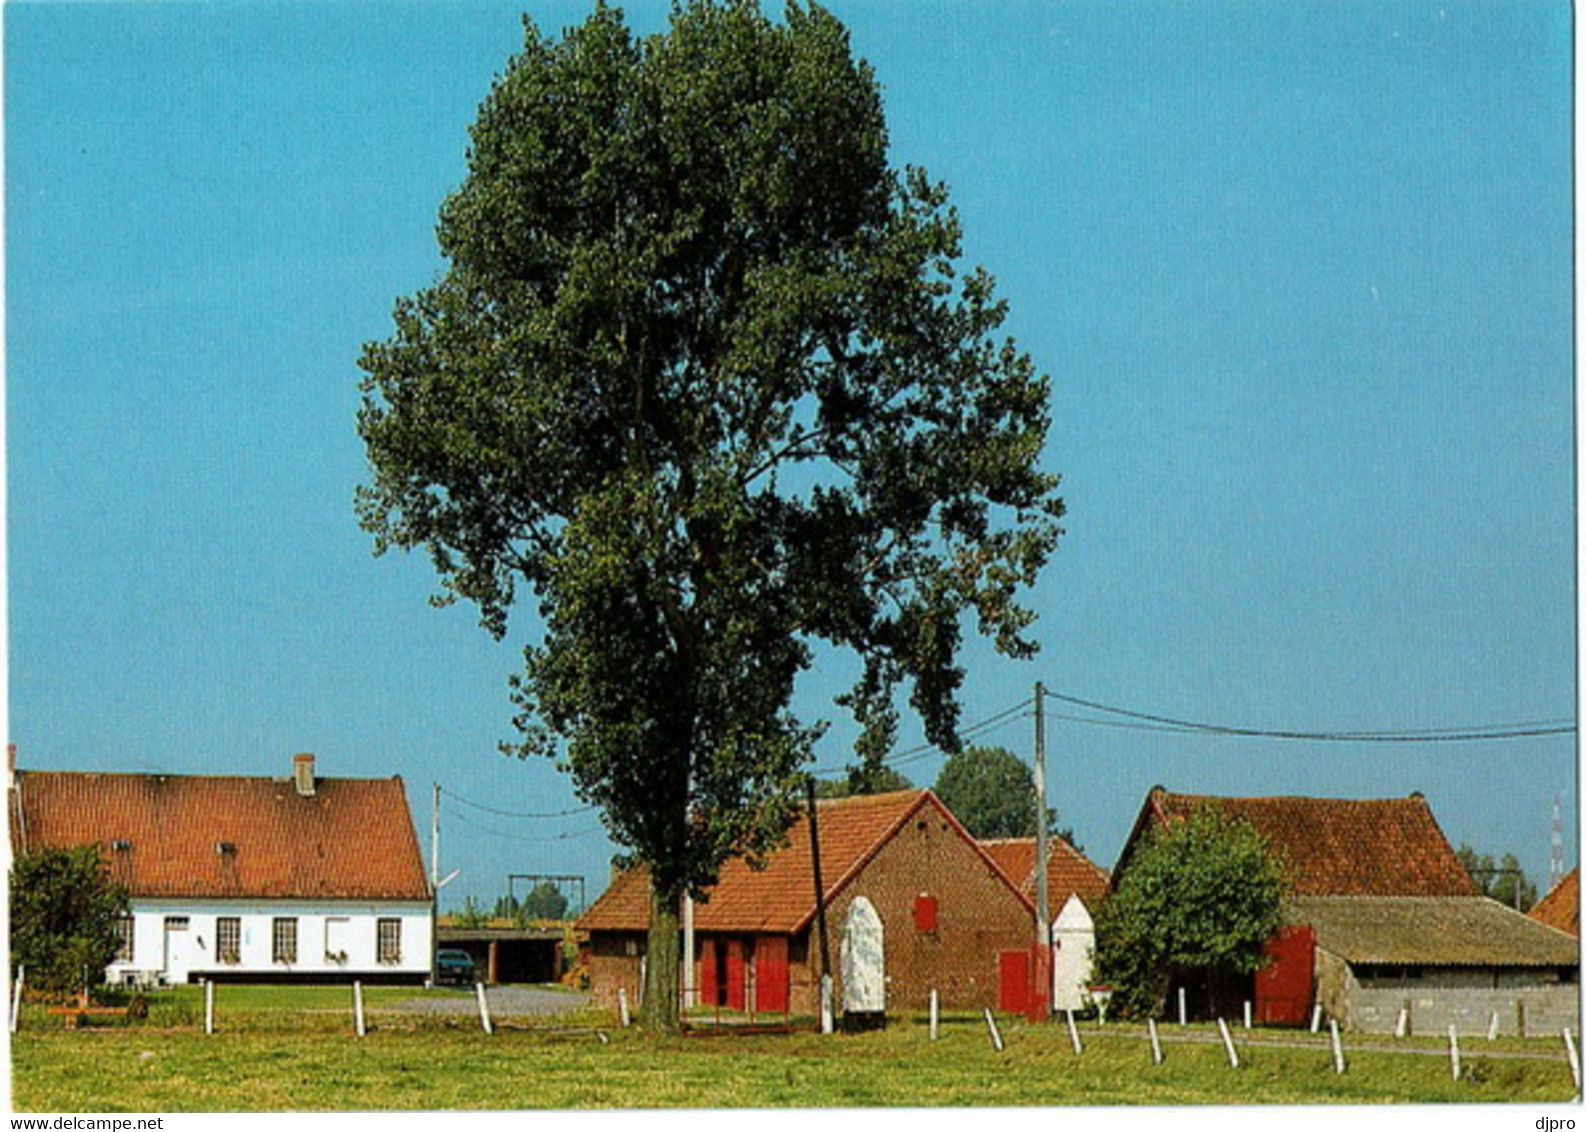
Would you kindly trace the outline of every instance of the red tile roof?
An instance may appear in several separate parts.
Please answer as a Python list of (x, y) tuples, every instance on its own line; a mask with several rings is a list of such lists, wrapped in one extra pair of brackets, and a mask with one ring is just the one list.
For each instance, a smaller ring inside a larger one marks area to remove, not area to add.
[[(769, 856), (762, 870), (754, 870), (741, 857), (724, 863), (717, 885), (708, 890), (708, 899), (694, 903), (693, 920), (697, 931), (798, 933), (814, 919), (816, 908), (808, 815), (804, 815), (790, 828), (786, 845)], [(821, 870), (826, 902), (830, 903), (862, 870), (891, 837), (923, 807), (935, 807), (971, 847), (976, 843), (929, 789), (818, 801), (817, 809)], [(582, 930), (643, 931), (649, 919), (649, 877), (643, 866), (622, 872), (577, 922)], [(989, 870), (1003, 876), (991, 858), (980, 850)]]
[(1580, 936), (1580, 901), (1579, 866), (1573, 869), (1528, 912), (1531, 918), (1576, 936)]
[[(1071, 896), (1078, 894), (1090, 910), (1095, 909), (1107, 893), (1109, 882), (1108, 873), (1085, 857), (1064, 840), (1055, 836), (1048, 839), (1048, 910), (1055, 916)], [(1034, 900), (1037, 879), (1035, 870), (1036, 840), (1031, 838), (981, 840), (979, 845), (1019, 887), (1027, 898)]]
[(313, 796), (299, 796), (289, 778), (18, 771), (13, 799), (13, 846), (22, 849), (97, 843), (116, 876), (134, 897), (430, 900), (430, 891), (401, 779), (318, 778)]
[(1292, 895), (1331, 896), (1477, 896), (1479, 891), (1454, 854), (1421, 794), (1405, 798), (1358, 800), (1293, 797), (1229, 798), (1171, 793), (1158, 786), (1150, 792), (1113, 875), (1116, 879), (1126, 870), (1128, 858), (1147, 825), (1183, 819), (1203, 806), (1212, 806), (1227, 814), (1247, 820), (1287, 865)]

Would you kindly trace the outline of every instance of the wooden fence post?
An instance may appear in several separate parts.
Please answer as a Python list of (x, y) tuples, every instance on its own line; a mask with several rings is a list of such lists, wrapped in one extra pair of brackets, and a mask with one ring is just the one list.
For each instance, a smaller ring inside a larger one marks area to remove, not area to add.
[(984, 1009), (984, 1016), (987, 1023), (993, 1047), (999, 1053), (1004, 1051), (1004, 1043), (989, 1007)]
[(1154, 1018), (1148, 1018), (1147, 1023), (1152, 1050), (1153, 1064), (1160, 1065), (1164, 1059), (1156, 1024)]
[(487, 1035), (493, 1034), (493, 1026), (487, 1002), (484, 984), (476, 981), (476, 995), (482, 1027)]

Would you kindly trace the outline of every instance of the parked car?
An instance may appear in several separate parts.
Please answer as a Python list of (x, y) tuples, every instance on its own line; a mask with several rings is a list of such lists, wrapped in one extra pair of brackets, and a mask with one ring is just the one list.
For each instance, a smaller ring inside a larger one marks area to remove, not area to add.
[(472, 984), (476, 978), (476, 968), (473, 958), (466, 951), (459, 949), (442, 949), (437, 952), (435, 977), (438, 984), (453, 983), (465, 985)]

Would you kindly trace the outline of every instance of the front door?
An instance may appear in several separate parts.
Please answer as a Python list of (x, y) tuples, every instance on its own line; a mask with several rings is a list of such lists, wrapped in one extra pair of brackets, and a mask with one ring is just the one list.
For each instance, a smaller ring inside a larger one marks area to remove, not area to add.
[(190, 918), (186, 916), (165, 916), (164, 921), (163, 973), (169, 982), (186, 982), (191, 970), (203, 962), (202, 944), (192, 931)]

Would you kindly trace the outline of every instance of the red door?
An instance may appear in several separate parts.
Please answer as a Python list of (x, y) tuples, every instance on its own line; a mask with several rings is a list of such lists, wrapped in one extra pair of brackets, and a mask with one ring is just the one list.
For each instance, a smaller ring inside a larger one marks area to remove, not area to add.
[(747, 970), (745, 941), (738, 939), (727, 939), (725, 943), (726, 952), (725, 973), (725, 1004), (729, 1009), (743, 1011), (746, 1007)]
[(769, 1013), (786, 1013), (788, 1009), (790, 981), (787, 938), (779, 936), (762, 936), (755, 943), (755, 998), (757, 1011)]
[(1299, 1026), (1306, 1024), (1311, 1009), (1314, 978), (1315, 931), (1309, 926), (1286, 926), (1279, 929), (1263, 948), (1267, 961), (1256, 973), (1254, 979), (1255, 1012), (1258, 1020), (1266, 1024)]
[(1029, 1002), (1030, 980), (1030, 954), (1028, 950), (1011, 950), (999, 952), (999, 983), (998, 1004), (999, 1010), (1012, 1013), (1020, 1013), (1026, 1010)]

